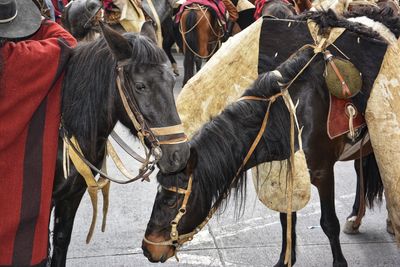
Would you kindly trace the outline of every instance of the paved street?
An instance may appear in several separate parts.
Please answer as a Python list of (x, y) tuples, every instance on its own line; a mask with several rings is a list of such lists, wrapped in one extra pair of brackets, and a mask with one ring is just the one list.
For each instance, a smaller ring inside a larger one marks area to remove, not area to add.
[[(99, 215), (95, 232), (90, 244), (86, 245), (85, 241), (92, 214), (91, 204), (87, 193), (83, 199), (77, 214), (66, 266), (157, 266), (148, 261), (142, 254), (141, 246), (142, 240), (157, 189), (157, 184), (153, 175), (151, 182), (138, 182), (127, 185), (111, 184), (110, 205), (106, 231), (101, 233), (101, 215)], [(179, 254), (180, 264), (173, 257), (161, 266), (273, 266), (279, 257), (281, 240), (281, 233), (278, 213), (271, 211), (258, 201), (251, 179), (248, 179), (248, 191), (245, 212), (241, 218), (235, 219), (233, 208), (229, 208), (223, 215), (213, 218), (208, 226), (195, 237), (193, 241), (184, 246)], [(361, 234), (352, 237), (341, 233), (341, 240), (343, 252), (350, 266), (400, 266), (400, 250), (395, 243), (394, 238), (386, 232), (386, 214), (385, 203), (380, 207), (376, 207), (374, 211), (368, 210), (360, 230)], [(332, 256), (328, 240), (319, 225), (320, 215), (319, 197), (316, 190), (312, 187), (312, 196), (308, 205), (298, 213), (297, 233), (298, 241), (296, 266), (306, 267), (313, 266), (332, 266)], [(336, 208), (341, 225), (349, 213), (354, 199), (356, 178), (352, 162), (337, 163), (335, 170), (336, 180)], [(180, 91), (183, 72), (181, 55), (178, 61), (182, 75), (178, 77), (175, 94)], [(134, 173), (138, 165), (121, 152), (130, 170)], [(139, 148), (139, 144), (128, 137), (124, 128), (118, 127), (118, 131), (135, 147)], [(112, 176), (120, 176), (111, 162), (108, 166), (109, 172)]]

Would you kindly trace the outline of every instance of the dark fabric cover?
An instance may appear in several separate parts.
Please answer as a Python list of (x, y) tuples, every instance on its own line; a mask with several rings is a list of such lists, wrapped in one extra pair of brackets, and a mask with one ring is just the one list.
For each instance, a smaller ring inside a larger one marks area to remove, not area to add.
[(50, 21), (44, 21), (38, 32), (28, 40), (17, 42), (7, 42), (1, 49), (2, 57), (4, 61), (2, 77), (0, 84), (0, 218), (0, 266), (5, 265), (27, 266), (41, 264), (47, 259), (49, 234), (48, 230), (53, 182), (55, 173), (58, 133), (60, 118), (60, 97), (63, 69), (67, 62), (71, 46), (77, 45), (75, 39), (59, 25)]
[[(268, 18), (264, 18), (260, 36), (259, 51), (258, 73), (274, 70), (277, 66), (283, 62), (305, 44), (315, 44), (309, 32), (306, 21), (291, 21)], [(367, 102), (374, 82), (380, 70), (383, 59), (388, 45), (383, 41), (361, 36), (359, 34), (346, 30), (334, 43), (344, 54), (348, 56), (357, 69), (362, 73), (363, 81), (363, 86), (361, 92), (352, 99), (358, 111), (364, 114)], [(334, 56), (344, 58), (332, 45), (327, 48)]]

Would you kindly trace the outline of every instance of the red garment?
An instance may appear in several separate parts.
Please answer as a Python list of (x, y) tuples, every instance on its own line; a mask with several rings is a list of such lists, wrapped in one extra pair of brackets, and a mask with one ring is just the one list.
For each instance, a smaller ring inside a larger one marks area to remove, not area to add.
[(61, 17), (64, 7), (71, 1), (69, 0), (51, 0), (53, 4), (54, 8), (55, 18), (57, 23), (61, 24)]
[(28, 40), (17, 42), (7, 42), (0, 49), (2, 56), (3, 66), (0, 84), (0, 254), (0, 266), (7, 265), (29, 266), (41, 263), (47, 259), (48, 247), (48, 230), (53, 182), (55, 173), (55, 166), (57, 151), (58, 131), (60, 120), (60, 96), (63, 70), (70, 51), (69, 46), (76, 46), (76, 40), (60, 26), (54, 22), (44, 21), (38, 31)]
[(188, 6), (194, 4), (198, 4), (210, 7), (214, 10), (219, 20), (225, 24), (226, 24), (226, 11), (227, 13), (224, 3), (220, 0), (187, 0), (186, 2), (182, 4), (179, 11), (176, 15), (175, 20), (177, 24), (180, 20), (181, 15), (187, 5)]

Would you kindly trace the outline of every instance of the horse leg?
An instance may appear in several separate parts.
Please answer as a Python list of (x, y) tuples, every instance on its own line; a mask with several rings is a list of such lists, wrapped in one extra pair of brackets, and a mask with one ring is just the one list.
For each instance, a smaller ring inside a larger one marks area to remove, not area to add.
[(51, 260), (51, 266), (65, 266), (68, 248), (70, 243), (74, 220), (78, 208), (82, 198), (86, 190), (86, 185), (83, 178), (75, 173), (75, 175), (71, 176), (66, 180), (61, 175), (56, 175), (56, 178), (53, 193), (54, 204), (55, 208), (54, 215), (53, 244), (53, 252)]
[(201, 58), (197, 57), (195, 57), (195, 61), (196, 71), (197, 72), (201, 69), (203, 60)]
[(343, 232), (347, 234), (359, 234), (359, 227), (361, 224), (357, 226), (354, 223), (360, 208), (360, 159), (356, 159), (354, 162), (354, 166), (356, 171), (357, 176), (356, 193), (356, 194), (352, 208), (352, 212), (350, 214), (346, 219), (346, 221), (343, 228)]
[(184, 70), (183, 87), (192, 76), (193, 78), (194, 72), (194, 54), (190, 51), (187, 50), (184, 55)]
[(194, 75), (194, 63), (195, 53), (197, 54), (198, 49), (197, 28), (196, 23), (197, 25), (197, 15), (195, 10), (189, 10), (187, 14), (185, 10), (183, 14), (182, 14), (180, 23), (182, 31), (182, 38), (184, 42), (184, 72), (183, 85), (185, 85), (188, 80)]
[(179, 72), (176, 61), (173, 56), (171, 52), (172, 47), (175, 42), (174, 38), (174, 34), (173, 23), (172, 18), (167, 18), (162, 22), (161, 27), (163, 39), (162, 45), (163, 49), (166, 53), (171, 63), (173, 71), (175, 75), (179, 76)]
[(340, 225), (335, 211), (334, 186), (334, 181), (333, 164), (325, 169), (313, 171), (312, 174), (312, 182), (318, 189), (320, 199), (321, 209), (321, 215), (320, 224), (324, 232), (329, 239), (332, 252), (333, 256), (333, 266), (336, 267), (347, 266), (347, 262), (342, 252), (339, 238), (340, 230)]
[[(288, 266), (284, 264), (286, 248), (287, 242), (286, 244), (287, 238), (287, 214), (285, 213), (280, 213), (280, 220), (282, 231), (282, 242), (281, 251), (280, 255), (279, 260), (273, 267), (277, 267)], [(296, 228), (295, 230), (297, 218), (297, 213), (293, 211), (292, 216), (292, 235), (291, 233), (292, 239), (291, 260), (292, 265), (294, 265), (296, 261)]]

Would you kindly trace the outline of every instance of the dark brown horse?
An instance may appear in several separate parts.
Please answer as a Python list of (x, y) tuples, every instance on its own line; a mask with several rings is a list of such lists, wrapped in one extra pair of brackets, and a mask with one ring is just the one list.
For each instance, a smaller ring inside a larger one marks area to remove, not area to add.
[(210, 58), (218, 49), (224, 35), (223, 25), (219, 25), (213, 10), (209, 7), (194, 3), (195, 4), (188, 5), (181, 15), (179, 24), (183, 42), (184, 62), (184, 71), (183, 86), (194, 74), (195, 63), (197, 71), (201, 68), (202, 60)]
[[(138, 129), (133, 125), (130, 114), (125, 110), (120, 89), (125, 92), (126, 100), (131, 109), (135, 110), (134, 115), (138, 121), (143, 121), (142, 128), (148, 132), (145, 136), (145, 143), (150, 150), (155, 142), (150, 137), (156, 135), (162, 151), (162, 157), (158, 163), (158, 167), (165, 173), (178, 171), (184, 167), (189, 156), (189, 149), (187, 141), (165, 144), (161, 143), (168, 136), (160, 136), (155, 130), (181, 124), (175, 105), (173, 90), (175, 80), (167, 65), (167, 58), (165, 54), (149, 36), (155, 36), (151, 26), (145, 26), (141, 34), (126, 34), (122, 35), (107, 27), (103, 27), (104, 36), (90, 42), (81, 43), (74, 50), (66, 68), (62, 92), (62, 123), (63, 133), (69, 136), (75, 136), (79, 143), (83, 154), (96, 168), (100, 168), (104, 159), (106, 142), (109, 135), (118, 121), (127, 127), (132, 135), (138, 136)], [(64, 178), (62, 139), (60, 138), (56, 173), (53, 191), (54, 219), (52, 266), (65, 266), (75, 215), (83, 195), (87, 188), (85, 181), (72, 165), (68, 177)], [(93, 171), (94, 176), (98, 173)]]
[[(326, 130), (329, 101), (329, 94), (324, 78), (325, 62), (321, 54), (314, 57), (313, 49), (305, 48), (295, 53), (276, 68), (281, 75), (271, 72), (261, 75), (254, 84), (244, 95), (264, 98), (266, 102), (246, 100), (235, 103), (226, 108), (224, 112), (202, 127), (190, 142), (191, 154), (187, 168), (178, 174), (170, 175), (158, 174), (158, 180), (161, 186), (156, 198), (151, 218), (148, 225), (142, 247), (145, 254), (150, 261), (164, 261), (175, 254), (175, 248), (184, 242), (190, 240), (192, 235), (198, 231), (197, 227), (207, 221), (211, 207), (218, 208), (222, 200), (229, 196), (233, 178), (238, 178), (233, 183), (236, 192), (243, 192), (245, 170), (262, 162), (287, 159), (290, 155), (289, 134), (290, 121), (289, 113), (282, 99), (276, 99), (269, 110), (269, 119), (264, 133), (253, 154), (240, 173), (236, 174), (259, 131), (268, 108), (267, 102), (282, 90), (281, 86), (293, 81), (288, 90), (294, 102), (300, 100), (297, 110), (298, 121), (304, 128), (302, 138), (304, 150), (313, 185), (318, 189), (321, 206), (321, 225), (330, 242), (334, 266), (347, 266), (347, 262), (342, 252), (339, 238), (340, 226), (335, 212), (334, 191), (334, 176), (333, 167), (343, 154), (345, 145), (354, 143), (345, 135), (332, 139), (328, 137)], [(351, 56), (353, 62), (363, 74), (363, 89), (365, 93), (358, 96), (359, 105), (365, 104), (367, 100), (366, 92), (371, 87), (379, 69), (386, 47), (386, 42), (374, 32), (358, 24), (339, 19), (332, 12), (303, 15), (301, 19), (312, 19), (318, 23), (322, 29), (340, 26), (348, 29), (335, 44), (342, 52)], [(286, 32), (280, 34), (288, 24), (283, 23), (281, 28), (272, 21), (266, 21), (277, 40), (270, 40), (280, 52), (280, 56), (287, 59), (288, 55), (281, 55), (285, 49), (295, 51), (305, 43), (313, 43), (301, 28), (308, 27), (300, 24), (294, 26), (299, 32), (294, 32), (292, 37)], [(285, 266), (284, 262), (286, 247), (286, 213), (280, 216), (283, 234), (282, 248), (279, 260), (276, 266)], [(295, 232), (296, 216), (294, 211), (292, 223), (292, 263), (296, 262), (296, 236)], [(359, 42), (355, 49), (356, 39), (361, 36), (366, 42)], [(279, 50), (279, 46), (284, 39), (287, 46)], [(300, 36), (304, 38), (295, 45)], [(308, 67), (301, 72), (308, 62)], [(357, 138), (362, 139), (363, 133)]]

